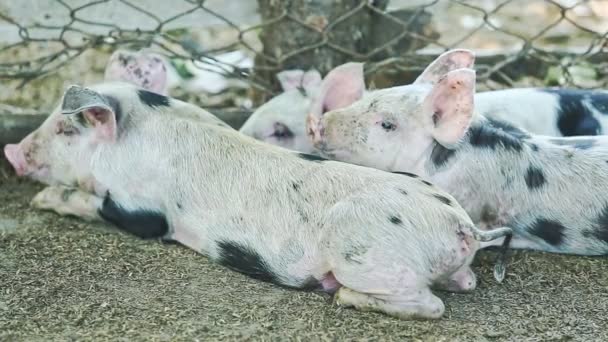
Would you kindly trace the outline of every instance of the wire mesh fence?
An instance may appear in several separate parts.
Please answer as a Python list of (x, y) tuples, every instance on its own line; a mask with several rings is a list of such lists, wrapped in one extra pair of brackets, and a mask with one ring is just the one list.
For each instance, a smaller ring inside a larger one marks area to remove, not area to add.
[[(179, 79), (174, 90), (178, 97), (188, 97), (187, 93), (200, 92), (192, 96), (204, 96), (203, 104), (215, 106), (240, 106), (258, 104), (279, 91), (274, 75), (281, 70), (315, 68), (323, 73), (346, 61), (365, 61), (367, 78), (377, 87), (409, 83), (438, 54), (450, 48), (467, 48), (475, 50), (478, 55), (476, 67), (480, 89), (493, 89), (514, 86), (554, 85), (587, 88), (604, 87), (608, 81), (608, 0), (436, 0), (418, 1), (396, 0), (288, 1), (266, 0), (225, 1), (213, 0), (150, 1), (144, 0), (32, 0), (0, 4), (0, 77), (3, 81), (0, 102), (21, 107), (49, 107), (67, 83), (84, 83), (100, 80), (109, 54), (117, 48), (150, 49), (166, 56)], [(197, 75), (193, 67), (222, 78), (210, 78), (209, 82), (222, 82), (223, 86), (207, 92), (205, 87), (183, 87), (184, 82), (193, 84)]]

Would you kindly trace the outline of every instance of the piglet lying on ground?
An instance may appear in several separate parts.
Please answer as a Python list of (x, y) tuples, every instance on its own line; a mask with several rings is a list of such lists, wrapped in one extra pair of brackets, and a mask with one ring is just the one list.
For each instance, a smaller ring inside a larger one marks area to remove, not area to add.
[[(198, 108), (167, 97), (142, 97), (139, 90), (128, 84), (110, 83), (87, 88), (73, 86), (68, 89), (58, 110), (46, 124), (55, 136), (44, 154), (53, 157), (41, 163), (40, 148), (26, 157), (9, 148), (4, 152), (17, 172), (45, 179), (59, 170), (87, 170), (76, 174), (79, 183), (88, 184), (92, 194), (66, 192), (59, 194), (57, 200), (75, 208), (73, 212), (96, 213), (125, 230), (141, 237), (172, 239), (208, 256), (219, 263), (258, 279), (293, 288), (321, 288), (336, 293), (337, 303), (366, 310), (373, 310), (404, 318), (414, 317), (439, 318), (445, 309), (442, 301), (431, 292), (430, 287), (452, 291), (471, 291), (477, 283), (469, 264), (483, 241), (488, 241), (511, 234), (507, 228), (484, 232), (477, 229), (464, 211), (452, 197), (414, 175), (399, 175), (292, 152), (255, 141), (234, 131), (192, 119), (198, 115)], [(170, 116), (166, 114), (176, 109), (193, 111), (191, 115)], [(71, 179), (63, 182), (66, 187), (74, 184)]]
[(433, 65), (412, 85), (368, 92), (356, 99), (348, 106), (322, 114), (319, 108), (324, 108), (327, 100), (339, 96), (335, 93), (362, 94), (362, 83), (355, 80), (340, 85), (324, 84), (311, 114), (311, 131), (315, 146), (325, 155), (335, 159), (392, 171), (410, 172), (418, 174), (452, 194), (481, 228), (504, 226), (512, 227), (514, 231), (512, 246), (555, 252), (588, 255), (608, 255), (608, 139), (604, 137), (557, 138), (534, 135), (501, 121), (486, 118), (474, 112), (475, 71), (468, 69), (459, 69), (444, 73), (455, 61), (445, 58), (446, 65)]

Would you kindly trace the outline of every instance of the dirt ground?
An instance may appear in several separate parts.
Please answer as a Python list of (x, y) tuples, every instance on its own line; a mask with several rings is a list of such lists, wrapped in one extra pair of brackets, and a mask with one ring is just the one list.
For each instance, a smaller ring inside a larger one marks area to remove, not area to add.
[(493, 252), (480, 253), (474, 267), (480, 279), (478, 289), (468, 294), (438, 293), (446, 304), (446, 315), (439, 321), (403, 321), (375, 313), (363, 312), (336, 307), (327, 294), (287, 290), (251, 279), (208, 262), (206, 258), (182, 246), (139, 240), (103, 224), (93, 224), (30, 209), (28, 202), (42, 186), (13, 177), (4, 160), (0, 159), (0, 304), (0, 341), (97, 340), (202, 340), (361, 340), (510, 341), (568, 340), (587, 341), (608, 341), (608, 259), (554, 255), (530, 252), (517, 252), (513, 255), (507, 277), (503, 284), (497, 284), (491, 276)]

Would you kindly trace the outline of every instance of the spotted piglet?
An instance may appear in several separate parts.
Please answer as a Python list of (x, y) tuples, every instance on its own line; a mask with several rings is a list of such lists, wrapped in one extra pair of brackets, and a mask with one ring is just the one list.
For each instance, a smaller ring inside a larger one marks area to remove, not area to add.
[[(594, 137), (555, 138), (535, 135), (503, 121), (487, 118), (476, 112), (474, 107), (475, 73), (472, 69), (458, 69), (442, 74), (443, 68), (428, 68), (413, 85), (367, 92), (347, 106), (322, 114), (312, 112), (317, 118), (310, 127), (315, 147), (325, 156), (339, 160), (378, 168), (384, 170), (415, 173), (434, 183), (454, 196), (480, 228), (507, 226), (514, 230), (512, 247), (581, 255), (608, 255), (608, 137)], [(322, 102), (337, 95), (328, 90), (317, 98)], [(325, 85), (325, 89), (346, 91), (343, 87)], [(357, 93), (360, 89), (350, 89), (350, 93)], [(316, 104), (317, 110), (323, 104)]]
[[(488, 91), (475, 94), (475, 110), (477, 114), (492, 119), (508, 122), (535, 134), (557, 136), (602, 135), (608, 133), (608, 92), (604, 90), (587, 90), (552, 88), (514, 88), (504, 90)], [(331, 70), (326, 76), (321, 86), (327, 88), (319, 91), (324, 95), (322, 100), (311, 102), (317, 108), (311, 108), (307, 120), (307, 127), (313, 126), (313, 130), (307, 131), (309, 135), (319, 131), (315, 126), (323, 113), (344, 107), (361, 97), (366, 90), (363, 73), (363, 63), (346, 63)], [(450, 71), (462, 68), (473, 68), (475, 58), (472, 51), (464, 49), (454, 49), (441, 55), (429, 65), (426, 71), (419, 79), (417, 83), (424, 79), (428, 82), (441, 76)], [(289, 112), (288, 107), (283, 110)]]
[[(46, 152), (53, 155), (60, 151), (62, 159), (48, 159), (44, 172), (52, 172), (65, 163), (71, 169), (88, 169), (87, 180), (92, 190), (87, 201), (77, 203), (127, 231), (141, 237), (175, 240), (225, 266), (258, 279), (293, 288), (318, 288), (335, 293), (335, 300), (342, 305), (382, 312), (402, 318), (439, 318), (444, 312), (444, 303), (431, 292), (431, 287), (451, 291), (468, 291), (475, 288), (476, 278), (469, 265), (476, 251), (493, 240), (510, 235), (510, 229), (502, 228), (486, 232), (478, 230), (453, 197), (412, 174), (395, 174), (298, 153), (263, 143), (228, 129), (194, 119), (199, 108), (165, 97), (143, 98), (133, 85), (113, 83), (87, 87), (73, 86), (67, 89), (52, 125), (57, 136)], [(17, 170), (38, 169), (41, 164), (31, 165), (32, 159), (17, 158), (8, 150), (7, 157)], [(166, 115), (176, 108), (191, 109), (191, 117)], [(67, 193), (63, 201), (70, 203), (72, 194)]]

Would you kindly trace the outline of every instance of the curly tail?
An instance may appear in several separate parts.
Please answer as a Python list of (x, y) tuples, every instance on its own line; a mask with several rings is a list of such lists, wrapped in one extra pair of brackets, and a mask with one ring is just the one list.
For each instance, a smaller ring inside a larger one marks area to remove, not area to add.
[(488, 242), (503, 237), (505, 238), (498, 252), (495, 263), (494, 270), (494, 277), (499, 284), (504, 280), (506, 273), (506, 266), (508, 259), (508, 252), (513, 233), (511, 228), (505, 227), (501, 227), (486, 231), (481, 230), (474, 226), (472, 226), (471, 231), (475, 239), (481, 242)]

